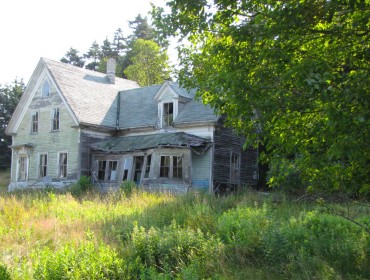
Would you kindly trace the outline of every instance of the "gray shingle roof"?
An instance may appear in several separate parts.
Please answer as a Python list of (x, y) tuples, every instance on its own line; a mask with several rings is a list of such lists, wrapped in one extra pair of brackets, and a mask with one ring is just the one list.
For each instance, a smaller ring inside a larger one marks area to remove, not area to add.
[(110, 127), (116, 127), (117, 98), (118, 91), (140, 87), (137, 83), (133, 81), (116, 77), (115, 84), (109, 84), (106, 74), (88, 70), (48, 59), (42, 57), (42, 59), (54, 80), (80, 123), (85, 123)]
[(137, 150), (144, 150), (152, 148), (156, 148), (160, 146), (181, 147), (199, 147), (204, 146), (210, 141), (206, 139), (193, 135), (182, 132), (177, 133), (161, 133), (149, 135), (139, 136), (133, 136), (119, 137), (113, 138), (91, 145), (93, 149), (106, 152), (129, 152)]
[[(158, 106), (157, 102), (153, 100), (154, 97), (162, 85), (155, 85), (146, 87), (128, 90), (120, 92), (120, 105), (119, 127), (122, 129), (141, 127), (155, 126), (158, 122)], [(178, 95), (190, 99), (190, 101), (184, 104), (184, 106), (180, 111), (174, 121), (174, 125), (179, 125), (188, 123), (211, 122), (217, 122), (217, 117), (211, 107), (195, 100), (194, 99), (195, 91), (191, 91), (189, 92), (184, 89), (179, 87), (177, 83), (169, 83), (167, 82)]]

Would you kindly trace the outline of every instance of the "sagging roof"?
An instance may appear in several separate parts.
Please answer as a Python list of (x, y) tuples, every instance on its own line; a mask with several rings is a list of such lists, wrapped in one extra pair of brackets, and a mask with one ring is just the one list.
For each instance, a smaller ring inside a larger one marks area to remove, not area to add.
[(138, 136), (133, 136), (119, 137), (113, 138), (90, 145), (93, 150), (112, 153), (120, 153), (151, 149), (152, 148), (163, 147), (205, 147), (211, 141), (204, 138), (190, 134), (182, 132), (176, 133), (161, 133), (148, 135)]
[(84, 123), (109, 127), (116, 127), (117, 101), (117, 95), (120, 90), (125, 90), (140, 87), (135, 81), (128, 80), (116, 77), (114, 85), (110, 83), (105, 73), (101, 73), (74, 66), (64, 63), (42, 58), (45, 65), (74, 113), (79, 123)]
[[(153, 126), (154, 128), (158, 123), (159, 119), (158, 114), (158, 103), (153, 99), (162, 86), (161, 84), (122, 91), (120, 93), (120, 103), (119, 126), (120, 129), (128, 129)], [(179, 87), (178, 83), (172, 82), (166, 82), (179, 96), (187, 98), (189, 101), (183, 105), (178, 115), (174, 120), (173, 126), (190, 123), (215, 122), (217, 121), (217, 116), (209, 105), (205, 105), (201, 102), (194, 100), (195, 90), (189, 91)]]

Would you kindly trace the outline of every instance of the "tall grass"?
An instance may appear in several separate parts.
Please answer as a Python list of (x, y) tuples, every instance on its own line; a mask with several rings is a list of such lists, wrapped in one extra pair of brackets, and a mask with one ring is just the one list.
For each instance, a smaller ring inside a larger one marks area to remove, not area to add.
[[(285, 198), (278, 203), (270, 197), (261, 197), (255, 191), (220, 197), (199, 193), (191, 193), (181, 196), (166, 194), (147, 193), (133, 188), (128, 195), (124, 190), (104, 195), (91, 192), (75, 196), (70, 193), (59, 193), (38, 191), (0, 194), (0, 277), (12, 279), (296, 279), (370, 279), (370, 238), (368, 232), (354, 223), (331, 213), (324, 207), (311, 203), (297, 203)], [(351, 219), (365, 225), (369, 223), (370, 211), (368, 207), (356, 204), (350, 204)], [(341, 210), (343, 206), (336, 203), (335, 208)]]
[(0, 193), (5, 192), (6, 192), (10, 181), (10, 170), (6, 169), (7, 170), (0, 169)]

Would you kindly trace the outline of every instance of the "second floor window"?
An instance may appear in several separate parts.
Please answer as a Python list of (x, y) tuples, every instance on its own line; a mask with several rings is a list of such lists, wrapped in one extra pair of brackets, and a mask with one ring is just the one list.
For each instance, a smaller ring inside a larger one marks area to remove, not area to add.
[(54, 110), (53, 108), (52, 115), (52, 130), (54, 131), (58, 131), (59, 129), (60, 116), (59, 112), (59, 108), (55, 108)]
[(31, 133), (37, 133), (38, 131), (38, 120), (39, 116), (38, 112), (34, 112), (32, 115), (31, 131)]
[(163, 122), (163, 126), (168, 126), (172, 125), (173, 121), (173, 104), (172, 102), (170, 103), (164, 103), (163, 106)]

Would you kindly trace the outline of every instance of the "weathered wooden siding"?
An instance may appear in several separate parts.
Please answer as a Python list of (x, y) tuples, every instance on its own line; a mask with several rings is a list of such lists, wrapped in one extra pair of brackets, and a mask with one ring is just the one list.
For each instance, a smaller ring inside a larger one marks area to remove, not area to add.
[(245, 141), (245, 138), (235, 134), (232, 129), (226, 128), (221, 125), (216, 127), (214, 135), (214, 156), (213, 173), (214, 171), (213, 180), (215, 185), (219, 183), (224, 184), (234, 183), (230, 181), (231, 152), (232, 153), (240, 154), (240, 180), (239, 185), (244, 185), (255, 186), (257, 177), (257, 153), (255, 149), (249, 148), (243, 151), (243, 145)]
[[(50, 82), (50, 96), (45, 98), (41, 98), (41, 88), (43, 83), (41, 83), (34, 96), (22, 120), (15, 136), (13, 136), (13, 145), (19, 145), (31, 143), (35, 146), (30, 152), (28, 173), (30, 181), (40, 181), (39, 176), (39, 157), (40, 153), (48, 153), (48, 159), (47, 175), (55, 179), (58, 174), (58, 152), (68, 152), (68, 166), (67, 171), (69, 179), (76, 179), (78, 170), (78, 137), (79, 133), (77, 128), (73, 128), (75, 123), (64, 103), (56, 88)], [(60, 124), (59, 131), (51, 131), (51, 117), (53, 108), (59, 108), (60, 114)], [(38, 111), (39, 116), (38, 127), (38, 133), (31, 134), (32, 112)], [(13, 152), (12, 165), (12, 182), (17, 181), (16, 173), (18, 158), (17, 152)]]
[(111, 136), (108, 134), (99, 133), (87, 130), (81, 130), (80, 134), (79, 153), (80, 161), (79, 172), (81, 176), (91, 176), (92, 152), (90, 148), (90, 145), (108, 138)]

